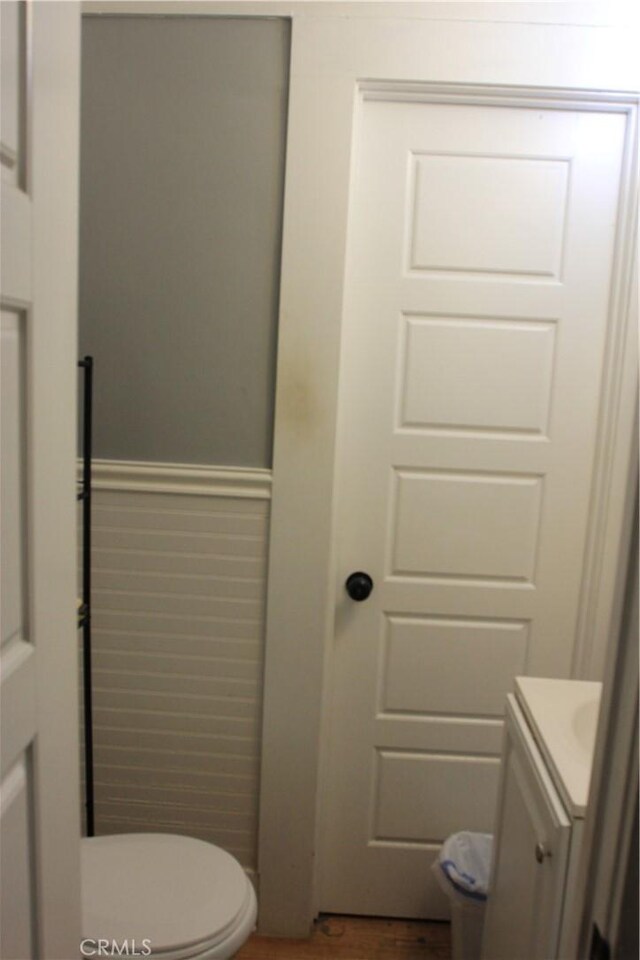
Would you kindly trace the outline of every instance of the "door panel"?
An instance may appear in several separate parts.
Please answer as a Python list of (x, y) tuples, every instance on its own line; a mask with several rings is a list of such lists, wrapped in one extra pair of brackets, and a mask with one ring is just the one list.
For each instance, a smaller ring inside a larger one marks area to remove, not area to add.
[(0, 147), (2, 215), (2, 306), (0, 322), (0, 410), (2, 439), (0, 505), (2, 543), (0, 623), (1, 627), (0, 656), (2, 695), (0, 806), (1, 876), (11, 878), (10, 884), (3, 880), (0, 952), (3, 958), (30, 958), (34, 956), (35, 904), (35, 879), (33, 868), (36, 846), (31, 798), (34, 790), (32, 745), (37, 730), (35, 652), (28, 619), (31, 596), (28, 570), (26, 449), (27, 445), (26, 386), (26, 347), (32, 291), (31, 258), (31, 202), (26, 190), (23, 100), (26, 86), (26, 5), (16, 2), (0, 4), (0, 23), (2, 39), (2, 117)]
[(25, 487), (24, 462), (25, 434), (24, 383), (24, 315), (3, 309), (0, 322), (1, 394), (0, 409), (3, 450), (1, 468), (1, 520), (3, 535), (3, 559), (0, 572), (3, 601), (0, 614), (2, 646), (26, 634), (25, 614), (26, 610), (26, 539), (24, 491)]
[(1, 356), (1, 532), (2, 536), (0, 677), (1, 693), (0, 837), (2, 890), (0, 953), (5, 960), (67, 959), (78, 953), (80, 928), (76, 634), (75, 625), (75, 338), (77, 161), (79, 14), (77, 4), (30, 4), (9, 0), (0, 4), (2, 95), (0, 157), (2, 244), (0, 352)]
[(378, 792), (374, 809), (373, 842), (395, 841), (422, 844), (428, 839), (447, 836), (455, 830), (461, 816), (467, 816), (469, 829), (482, 830), (487, 817), (493, 815), (491, 801), (495, 795), (498, 773), (498, 764), (495, 758), (479, 758), (475, 764), (474, 778), (479, 800), (471, 813), (467, 808), (466, 797), (469, 781), (468, 763), (464, 757), (418, 754), (379, 750), (376, 777)]
[(31, 958), (34, 954), (33, 932), (35, 928), (35, 894), (30, 863), (33, 840), (31, 832), (32, 811), (30, 801), (30, 791), (32, 782), (26, 757), (22, 757), (3, 779), (0, 788), (0, 872), (5, 876), (11, 876), (11, 883), (3, 887), (3, 893), (0, 919), (2, 927), (2, 956), (8, 958)]
[[(504, 702), (504, 689), (510, 685), (512, 677), (523, 672), (528, 640), (528, 623), (520, 621), (395, 616), (388, 616), (382, 656), (385, 663), (379, 709), (380, 713), (390, 716), (408, 711), (414, 714), (450, 714), (455, 703), (464, 703), (471, 715), (494, 717), (502, 712)], [(464, 663), (468, 669), (453, 672), (450, 667), (452, 658), (458, 663)], [(483, 677), (482, 685), (477, 682), (478, 675)], [(486, 670), (487, 663), (491, 663), (491, 671)]]
[(5, 0), (0, 9), (0, 36), (2, 67), (1, 106), (0, 117), (0, 157), (2, 164), (2, 180), (18, 186), (24, 164), (24, 123), (23, 102), (26, 78), (26, 58), (25, 35), (26, 25), (25, 6), (15, 0)]
[[(554, 323), (523, 321), (416, 317), (404, 316), (402, 352), (403, 373), (400, 382), (401, 404), (397, 429), (467, 431), (505, 435), (527, 433), (542, 436), (547, 434), (555, 344), (555, 327)], [(489, 366), (483, 361), (488, 353), (493, 359)], [(469, 383), (474, 383), (473, 396), (468, 389)]]
[[(509, 476), (505, 474), (478, 472), (411, 471), (394, 468), (394, 490), (390, 499), (394, 534), (391, 546), (390, 576), (410, 575), (425, 578), (440, 578), (512, 580), (531, 582), (534, 573), (541, 494), (541, 479), (537, 476)], [(452, 537), (451, 518), (456, 518), (456, 534)]]
[[(492, 830), (503, 702), (516, 673), (569, 676), (577, 621), (607, 324), (607, 309), (626, 120), (614, 112), (364, 98), (358, 117), (347, 264), (340, 395), (337, 522), (338, 593), (322, 910), (442, 918), (448, 911), (428, 868), (446, 834), (462, 829)], [(376, 586), (366, 603), (351, 602), (341, 585), (353, 570), (368, 570)]]
[(569, 169), (567, 158), (485, 155), (465, 152), (465, 154), (414, 154), (410, 160), (413, 180), (409, 226), (411, 236), (409, 269), (423, 271), (448, 271), (466, 274), (496, 274), (529, 277), (558, 278), (560, 274)]

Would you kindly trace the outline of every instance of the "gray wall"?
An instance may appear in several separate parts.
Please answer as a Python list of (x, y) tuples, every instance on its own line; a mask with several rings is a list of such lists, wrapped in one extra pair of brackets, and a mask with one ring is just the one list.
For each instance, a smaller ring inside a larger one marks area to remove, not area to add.
[(286, 21), (262, 19), (108, 17), (83, 18), (81, 149), (80, 351), (95, 356), (95, 456), (100, 458), (265, 467), (271, 465), (272, 432), (290, 27)]

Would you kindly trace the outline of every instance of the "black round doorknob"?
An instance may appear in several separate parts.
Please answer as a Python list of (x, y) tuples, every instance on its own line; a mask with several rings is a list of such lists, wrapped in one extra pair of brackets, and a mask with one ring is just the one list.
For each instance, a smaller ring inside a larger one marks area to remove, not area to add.
[(346, 590), (351, 599), (358, 602), (366, 600), (369, 596), (373, 589), (373, 580), (367, 573), (359, 571), (350, 574), (345, 583)]

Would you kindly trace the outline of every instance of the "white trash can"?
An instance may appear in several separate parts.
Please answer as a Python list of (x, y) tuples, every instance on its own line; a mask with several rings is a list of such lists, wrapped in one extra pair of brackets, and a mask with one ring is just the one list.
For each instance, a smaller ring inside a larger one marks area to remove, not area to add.
[(486, 903), (488, 892), (493, 835), (468, 832), (460, 832), (451, 836), (444, 842), (437, 860), (432, 864), (432, 869), (441, 888), (450, 901), (452, 922), (452, 960), (479, 960)]

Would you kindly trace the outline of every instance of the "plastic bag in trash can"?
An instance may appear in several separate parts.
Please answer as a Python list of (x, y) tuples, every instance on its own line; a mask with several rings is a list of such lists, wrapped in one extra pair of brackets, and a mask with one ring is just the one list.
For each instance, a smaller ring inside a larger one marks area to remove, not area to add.
[(456, 900), (483, 902), (488, 898), (493, 836), (489, 834), (469, 832), (460, 832), (450, 836), (444, 843), (440, 851), (438, 859), (433, 863), (433, 869), (444, 891), (450, 895), (457, 895)]

